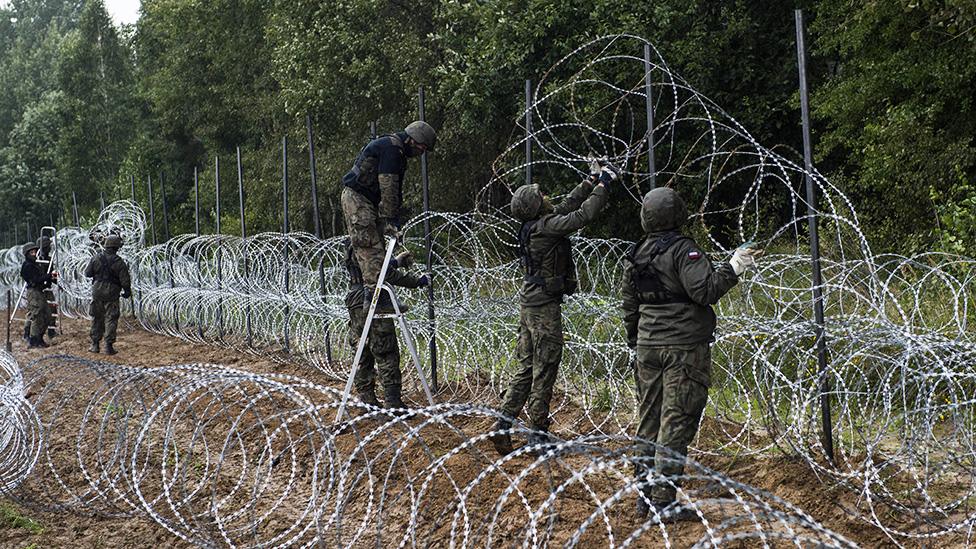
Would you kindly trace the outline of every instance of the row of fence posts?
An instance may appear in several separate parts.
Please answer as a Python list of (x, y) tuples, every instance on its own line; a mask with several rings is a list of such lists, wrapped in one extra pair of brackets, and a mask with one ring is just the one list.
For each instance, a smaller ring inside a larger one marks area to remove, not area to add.
[[(806, 66), (805, 26), (802, 10), (795, 10), (795, 25), (802, 122), (806, 196), (813, 282), (812, 289), (822, 422), (822, 443), (825, 457), (833, 464), (834, 456), (830, 401), (822, 281), (817, 216), (817, 197), (814, 182)], [(645, 44), (643, 50), (645, 70), (644, 86), (646, 107), (648, 189), (656, 188), (654, 122), (652, 49), (650, 44)], [(288, 139), (286, 135), (282, 140), (282, 184), (284, 249), (282, 253), (284, 270), (285, 293), (290, 292), (289, 245), (288, 236), (290, 232), (289, 206)], [(424, 219), (425, 266), (428, 273), (432, 272), (433, 260), (428, 164), (427, 153), (420, 157)], [(531, 79), (525, 80), (525, 182), (530, 185), (533, 180), (533, 126), (534, 94)], [(314, 139), (311, 116), (306, 116), (306, 131), (308, 144), (314, 228), (315, 238), (322, 238)], [(434, 392), (439, 390), (433, 280), (427, 288), (429, 334), (430, 374)], [(243, 172), (240, 147), (236, 150), (239, 208), (241, 236), (246, 243), (247, 233)], [(216, 155), (214, 161), (216, 202), (215, 211), (215, 233), (221, 235), (220, 160)], [(152, 244), (157, 246), (157, 240), (152, 178), (147, 176), (148, 197)], [(163, 173), (159, 178), (165, 239), (170, 242), (167, 205)], [(195, 210), (195, 234), (200, 235), (199, 171), (194, 166)], [(290, 352), (290, 306), (285, 304), (283, 340), (285, 352)], [(250, 302), (245, 305), (246, 340), (248, 345), (254, 344)], [(216, 252), (216, 270), (218, 291), (223, 289), (222, 251), (219, 245)], [(218, 300), (217, 312), (218, 337), (223, 337), (224, 327), (222, 300)], [(418, 93), (419, 120), (425, 120), (425, 92), (422, 86)], [(324, 296), (326, 289), (324, 267), (321, 261), (318, 266), (320, 294)], [(248, 252), (244, 249), (242, 270), (244, 283), (249, 283)], [(80, 226), (76, 193), (72, 192), (72, 209), (75, 226)], [(333, 358), (330, 334), (326, 332), (326, 359), (331, 365)], [(135, 177), (129, 176), (131, 199), (136, 202)], [(202, 338), (201, 311), (198, 301), (198, 333)], [(370, 138), (376, 138), (376, 122), (370, 122)], [(174, 287), (174, 270), (170, 257), (170, 286)], [(158, 274), (154, 260), (153, 265), (153, 283), (158, 285)], [(104, 196), (100, 193), (100, 206), (105, 209)], [(15, 224), (15, 241), (20, 241)], [(198, 270), (202, 268), (198, 257)], [(140, 316), (142, 311), (140, 291)], [(243, 289), (246, 296), (249, 287)], [(28, 235), (31, 228), (28, 220)]]

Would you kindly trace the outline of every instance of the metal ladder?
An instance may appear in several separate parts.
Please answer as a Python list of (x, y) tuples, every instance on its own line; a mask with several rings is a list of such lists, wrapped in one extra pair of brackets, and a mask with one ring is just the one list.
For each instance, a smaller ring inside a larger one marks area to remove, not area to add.
[[(40, 229), (39, 240), (45, 236), (51, 240), (51, 256), (47, 259), (36, 258), (36, 263), (44, 268), (45, 272), (49, 274), (54, 271), (55, 266), (58, 262), (58, 250), (55, 226), (45, 226)], [(54, 325), (48, 327), (48, 331), (56, 329), (59, 334), (63, 334), (59, 302), (59, 286), (55, 283), (44, 293), (52, 292), (47, 302), (51, 310), (51, 315), (54, 321)], [(16, 317), (19, 310), (25, 309), (25, 304), (27, 289), (26, 282), (21, 288), (18, 298), (15, 302), (11, 320), (27, 321), (26, 313), (20, 318)]]
[[(416, 368), (420, 382), (430, 405), (434, 405), (434, 400), (423, 370), (416, 348), (413, 335), (405, 319), (405, 314), (400, 310), (400, 306), (392, 286), (386, 283), (386, 275), (391, 262), (396, 244), (396, 240), (389, 237), (384, 261), (376, 284), (363, 330), (359, 339), (355, 356), (336, 417), (335, 422), (338, 423), (342, 420), (353, 385), (355, 376), (366, 345), (370, 328), (374, 319), (395, 318), (398, 322), (413, 362)], [(389, 293), (395, 313), (390, 314), (376, 314), (376, 307), (382, 291)]]

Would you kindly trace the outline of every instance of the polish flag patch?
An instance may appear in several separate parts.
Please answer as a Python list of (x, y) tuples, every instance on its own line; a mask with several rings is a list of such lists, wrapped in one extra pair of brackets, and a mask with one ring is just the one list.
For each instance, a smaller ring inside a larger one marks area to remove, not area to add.
[(691, 260), (696, 260), (702, 257), (702, 253), (700, 251), (694, 250), (688, 252), (688, 258)]

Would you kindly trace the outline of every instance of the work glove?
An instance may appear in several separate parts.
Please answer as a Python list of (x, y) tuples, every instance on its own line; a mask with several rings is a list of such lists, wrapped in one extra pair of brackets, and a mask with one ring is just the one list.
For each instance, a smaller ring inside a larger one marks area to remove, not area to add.
[(123, 289), (121, 292), (120, 297), (124, 299), (128, 299), (131, 298), (131, 291), (128, 289)]
[(588, 159), (589, 172), (592, 179), (597, 179), (599, 176), (602, 168), (600, 159), (594, 156), (590, 156)]
[(762, 256), (763, 250), (751, 247), (750, 242), (737, 248), (731, 258), (730, 263), (736, 275), (739, 276), (746, 271), (756, 267), (756, 259)]
[(618, 179), (619, 175), (619, 170), (610, 164), (608, 163), (604, 163), (601, 168), (599, 178), (599, 182), (606, 187), (609, 187), (611, 183)]
[(406, 251), (394, 257), (393, 266), (395, 268), (402, 268), (406, 269), (413, 265), (414, 259), (410, 251)]
[(418, 287), (421, 288), (427, 287), (429, 286), (431, 282), (430, 277), (428, 274), (423, 274), (420, 278), (418, 282)]
[(384, 219), (384, 226), (383, 233), (385, 237), (389, 237), (399, 241), (401, 236), (399, 230), (396, 226), (391, 219)]

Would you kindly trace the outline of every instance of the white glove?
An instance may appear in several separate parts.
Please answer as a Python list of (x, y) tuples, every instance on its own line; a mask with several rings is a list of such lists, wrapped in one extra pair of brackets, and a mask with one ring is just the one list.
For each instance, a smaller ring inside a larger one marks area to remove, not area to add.
[(737, 276), (742, 275), (745, 271), (756, 267), (756, 259), (762, 256), (764, 250), (743, 246), (739, 246), (735, 251), (730, 261), (733, 270)]
[(588, 159), (589, 172), (591, 176), (595, 178), (600, 175), (601, 169), (600, 159), (591, 155)]

